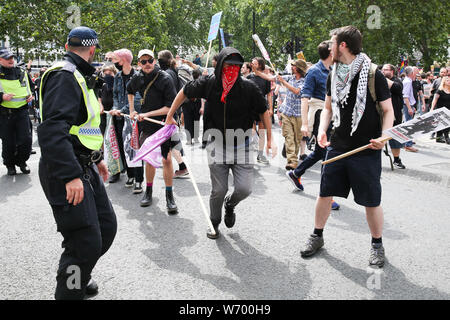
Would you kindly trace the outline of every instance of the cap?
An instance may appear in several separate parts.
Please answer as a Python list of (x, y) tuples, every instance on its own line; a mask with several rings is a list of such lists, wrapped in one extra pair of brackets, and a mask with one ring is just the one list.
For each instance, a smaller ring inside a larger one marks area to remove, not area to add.
[(224, 62), (229, 63), (227, 64), (243, 65), (244, 61), (241, 55), (237, 54), (238, 53), (234, 53), (232, 54), (231, 54), (225, 58)]
[(67, 39), (67, 43), (71, 46), (77, 47), (81, 46), (86, 47), (95, 46), (100, 49), (97, 33), (92, 29), (87, 27), (82, 26), (72, 29), (70, 32)]
[(6, 59), (10, 59), (11, 57), (15, 57), (15, 53), (14, 55), (9, 49), (3, 48), (4, 49), (0, 49), (0, 58)]
[(155, 57), (153, 51), (148, 49), (143, 49), (139, 51), (138, 55), (138, 59), (139, 59), (144, 55), (148, 55), (152, 57), (153, 58)]
[(295, 66), (299, 69), (306, 73), (308, 68), (307, 64), (304, 60), (298, 59), (294, 61), (291, 61), (291, 65)]

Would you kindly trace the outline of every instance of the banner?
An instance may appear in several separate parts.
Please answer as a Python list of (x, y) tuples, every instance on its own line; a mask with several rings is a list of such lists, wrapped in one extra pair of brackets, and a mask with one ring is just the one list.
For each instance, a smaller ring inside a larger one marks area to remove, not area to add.
[[(145, 140), (145, 141), (137, 153), (133, 161), (136, 162), (142, 160), (146, 161), (151, 164), (153, 162), (157, 163), (157, 154), (151, 152), (153, 151), (166, 141), (171, 138), (172, 134), (176, 131), (177, 126), (173, 125), (166, 125)], [(149, 157), (146, 158), (147, 154)]]
[(208, 42), (212, 41), (213, 40), (217, 37), (217, 35), (219, 28), (222, 12), (221, 10), (221, 12), (217, 13), (212, 17), (211, 22), (210, 28), (208, 36)]
[(106, 160), (109, 173), (113, 175), (120, 173), (124, 168), (120, 154), (119, 144), (118, 144), (116, 135), (115, 128), (113, 121), (113, 117), (109, 114), (107, 114), (107, 123), (104, 140), (104, 159)]
[(133, 161), (139, 149), (139, 133), (137, 123), (137, 121), (133, 120), (128, 117), (124, 117), (123, 138), (124, 150), (126, 161), (128, 167), (142, 167), (142, 162), (135, 163)]
[(450, 127), (450, 111), (446, 108), (441, 108), (425, 114), (406, 122), (396, 126), (384, 132), (384, 134), (393, 138), (401, 143), (405, 143), (413, 139), (421, 136), (427, 134), (445, 129)]

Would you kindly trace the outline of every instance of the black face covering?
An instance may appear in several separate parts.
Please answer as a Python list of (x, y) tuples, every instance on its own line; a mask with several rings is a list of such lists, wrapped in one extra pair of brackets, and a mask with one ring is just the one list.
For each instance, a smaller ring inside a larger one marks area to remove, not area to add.
[(112, 88), (114, 84), (114, 77), (110, 75), (105, 75), (104, 78), (105, 83), (108, 85), (108, 88)]
[(113, 64), (115, 65), (115, 67), (120, 71), (122, 71), (123, 67), (124, 66), (119, 65), (119, 63), (117, 62)]

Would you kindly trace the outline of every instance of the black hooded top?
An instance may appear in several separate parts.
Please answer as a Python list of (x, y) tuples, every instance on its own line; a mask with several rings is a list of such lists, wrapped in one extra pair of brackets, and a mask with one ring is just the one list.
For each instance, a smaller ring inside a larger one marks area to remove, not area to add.
[(219, 129), (223, 134), (226, 129), (241, 129), (245, 131), (252, 128), (254, 120), (259, 120), (259, 116), (267, 110), (266, 102), (261, 91), (253, 82), (241, 77), (240, 73), (235, 83), (226, 97), (226, 103), (221, 102), (221, 98), (223, 90), (222, 83), (222, 68), (224, 60), (232, 54), (238, 54), (240, 58), (244, 61), (243, 57), (237, 49), (230, 47), (225, 47), (219, 54), (217, 63), (214, 75), (207, 76), (203, 76), (186, 84), (184, 88), (184, 93), (189, 99), (198, 98), (202, 98), (208, 100), (208, 106), (205, 110), (204, 117), (208, 129)]

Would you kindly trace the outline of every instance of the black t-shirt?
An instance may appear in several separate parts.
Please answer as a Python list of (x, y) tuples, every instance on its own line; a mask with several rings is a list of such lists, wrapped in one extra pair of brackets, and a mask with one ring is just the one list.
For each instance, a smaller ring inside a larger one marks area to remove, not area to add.
[[(350, 136), (352, 125), (353, 110), (355, 105), (357, 86), (359, 79), (359, 74), (353, 79), (347, 101), (343, 108), (339, 103), (340, 115), (340, 126), (335, 129), (331, 137), (331, 147), (339, 151), (346, 152), (370, 143), (371, 139), (379, 138), (381, 135), (381, 126), (379, 113), (376, 108), (376, 104), (373, 100), (367, 87), (366, 106), (363, 115), (359, 123), (357, 130)], [(375, 75), (375, 90), (378, 101), (385, 101), (391, 97), (390, 91), (386, 79), (379, 69)], [(331, 72), (327, 80), (327, 95), (331, 97)], [(374, 150), (365, 150), (364, 153), (374, 152)]]
[(265, 96), (271, 91), (271, 85), (270, 81), (268, 81), (260, 77), (253, 74), (251, 74), (246, 78), (249, 80), (250, 80), (256, 84), (261, 91), (264, 97)]
[[(171, 78), (167, 73), (159, 69), (156, 65), (155, 69), (148, 75), (141, 71), (134, 74), (127, 86), (127, 93), (134, 95), (137, 91), (145, 99), (143, 104), (141, 106), (141, 112), (144, 113), (157, 110), (163, 107), (170, 107), (176, 95), (176, 92)], [(161, 128), (160, 124), (155, 124), (144, 120), (142, 123), (143, 130), (149, 133), (153, 133)], [(159, 73), (158, 77), (147, 92), (146, 96), (144, 97), (144, 93), (149, 83), (153, 80), (157, 73)], [(166, 115), (152, 117), (153, 119), (163, 121)]]
[(124, 92), (125, 96), (127, 96), (127, 85), (129, 81), (132, 77), (134, 74), (134, 69), (131, 69), (130, 73), (127, 75), (124, 74), (122, 70), (122, 76)]
[(416, 101), (418, 101), (418, 93), (421, 89), (423, 93), (423, 85), (421, 81), (416, 80), (414, 81), (413, 82), (413, 95)]
[(444, 90), (439, 90), (438, 89), (437, 94), (439, 94), (439, 99), (438, 99), (436, 104), (436, 108), (440, 108), (445, 107), (448, 109), (450, 109), (450, 94), (446, 93)]

